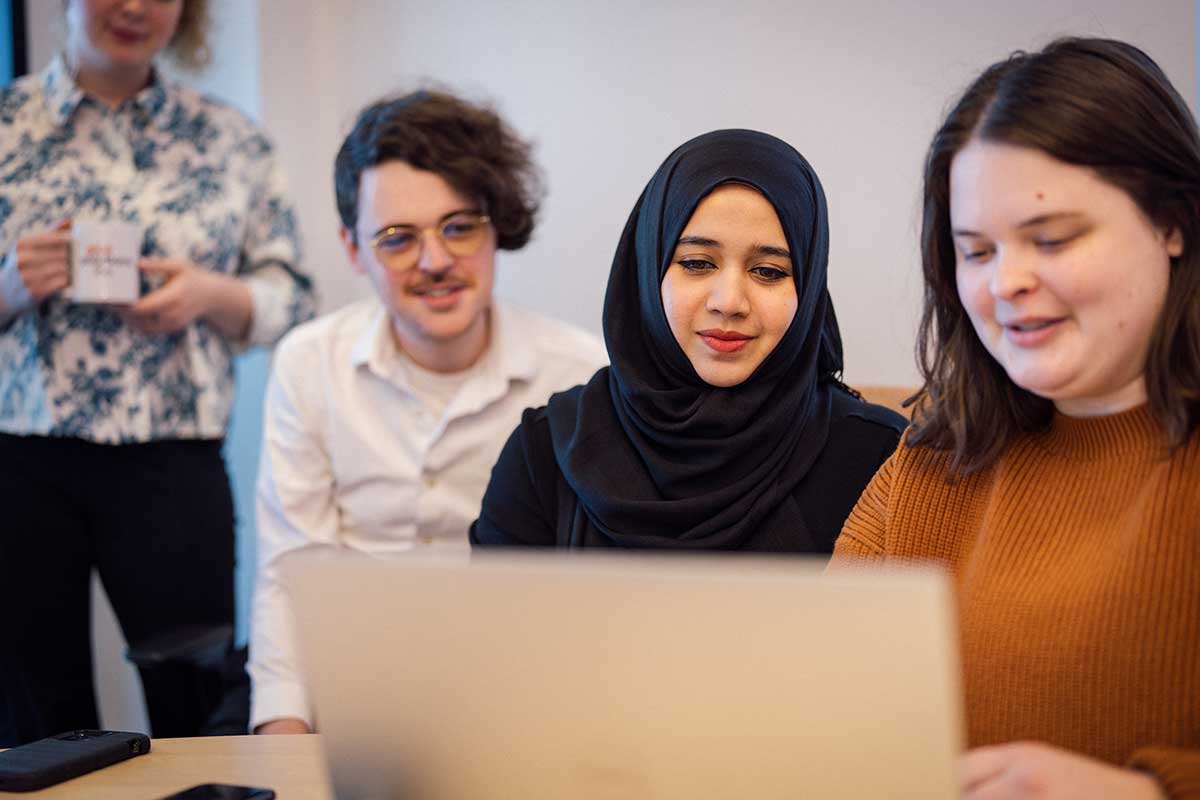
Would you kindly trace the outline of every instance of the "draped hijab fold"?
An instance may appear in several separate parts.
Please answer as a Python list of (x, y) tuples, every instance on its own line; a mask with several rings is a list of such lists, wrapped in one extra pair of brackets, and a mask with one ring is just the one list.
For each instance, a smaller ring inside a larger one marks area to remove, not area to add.
[[(828, 225), (824, 193), (814, 170), (794, 148), (773, 136), (749, 130), (719, 130), (698, 137), (675, 149), (650, 180), (631, 212), (615, 252), (603, 310), (603, 328), (611, 363), (579, 391), (557, 395), (549, 401), (548, 416), (557, 465), (579, 500), (570, 523), (570, 545), (584, 545), (599, 537), (623, 547), (734, 549), (785, 530), (792, 539), (774, 549), (804, 549), (808, 530), (791, 496), (825, 445), (829, 425), (831, 377), (841, 371), (841, 340), (826, 284)], [(796, 315), (775, 349), (741, 385), (721, 389), (703, 382), (674, 338), (664, 311), (660, 288), (677, 241), (698, 204), (718, 186), (734, 181), (759, 190), (776, 210), (792, 256), (798, 301)]]

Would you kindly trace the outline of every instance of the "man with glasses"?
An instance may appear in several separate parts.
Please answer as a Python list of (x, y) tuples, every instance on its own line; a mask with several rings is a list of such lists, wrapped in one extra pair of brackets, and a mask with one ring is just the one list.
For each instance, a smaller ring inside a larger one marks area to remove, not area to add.
[(296, 657), (289, 602), (279, 580), (279, 560), (298, 549), (349, 548), (373, 554), (467, 549), (467, 529), (476, 516), (495, 460), (525, 408), (543, 405), (551, 394), (586, 381), (607, 359), (600, 341), (568, 325), (492, 299), (496, 251), (521, 249), (531, 237), (537, 203), (537, 173), (528, 148), (495, 113), (442, 93), (420, 92), (366, 107), (342, 145), (335, 162), (335, 184), (343, 243), (351, 265), (369, 279), (375, 295), (299, 328), (279, 345), (267, 398), (258, 490), (259, 565), (252, 618), (249, 668), (253, 683), (251, 728), (259, 732), (308, 732), (315, 725)]

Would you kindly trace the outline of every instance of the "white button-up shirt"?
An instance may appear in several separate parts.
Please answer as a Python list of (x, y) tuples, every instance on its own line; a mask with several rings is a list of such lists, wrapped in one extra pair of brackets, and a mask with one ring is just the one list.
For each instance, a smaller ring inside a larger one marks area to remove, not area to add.
[(297, 661), (290, 605), (277, 568), (283, 555), (300, 549), (347, 548), (379, 556), (434, 549), (467, 552), (467, 529), (477, 516), (496, 458), (526, 408), (544, 405), (550, 395), (588, 380), (608, 360), (602, 344), (594, 337), (567, 324), (497, 301), (491, 311), (491, 343), (481, 361), (464, 373), (463, 383), (438, 418), (428, 411), (409, 379), (411, 363), (396, 349), (388, 317), (380, 303), (372, 297), (297, 328), (280, 343), (267, 393), (257, 503), (259, 562), (252, 614), (249, 669), (253, 683), (251, 729), (271, 719), (294, 717), (314, 723)]

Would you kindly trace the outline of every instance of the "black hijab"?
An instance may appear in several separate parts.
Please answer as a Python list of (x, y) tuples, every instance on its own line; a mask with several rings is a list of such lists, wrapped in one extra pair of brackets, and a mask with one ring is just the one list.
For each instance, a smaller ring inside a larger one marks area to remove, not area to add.
[[(826, 283), (828, 228), (823, 188), (811, 167), (793, 147), (772, 136), (749, 130), (719, 130), (700, 136), (675, 149), (650, 180), (631, 213), (616, 250), (603, 310), (604, 333), (611, 363), (579, 391), (554, 396), (547, 407), (556, 462), (579, 501), (570, 524), (569, 545), (586, 545), (601, 537), (618, 546), (696, 549), (738, 549), (752, 542), (754, 549), (811, 550), (812, 540), (791, 494), (825, 446), (829, 421), (831, 378), (841, 371), (841, 341)], [(792, 254), (798, 305), (795, 317), (775, 349), (743, 384), (719, 389), (701, 380), (673, 336), (663, 306), (660, 287), (680, 235), (701, 200), (719, 186), (733, 181), (756, 188), (774, 206)]]

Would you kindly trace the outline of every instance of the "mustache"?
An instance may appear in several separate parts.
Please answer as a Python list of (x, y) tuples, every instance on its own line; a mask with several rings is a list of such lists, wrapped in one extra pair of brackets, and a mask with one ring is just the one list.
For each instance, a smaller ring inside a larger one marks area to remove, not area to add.
[(417, 280), (406, 287), (410, 291), (419, 292), (442, 288), (448, 285), (460, 285), (468, 287), (472, 285), (472, 281), (468, 277), (456, 274), (452, 267), (442, 271), (425, 273)]

